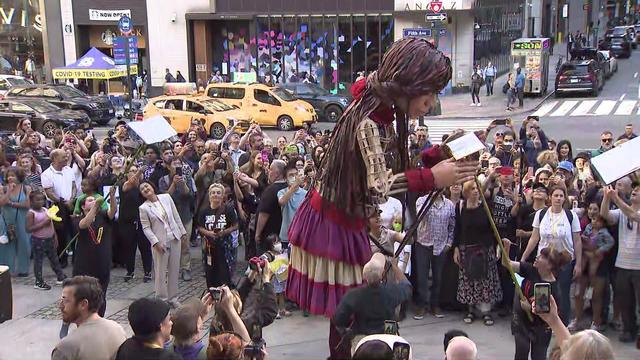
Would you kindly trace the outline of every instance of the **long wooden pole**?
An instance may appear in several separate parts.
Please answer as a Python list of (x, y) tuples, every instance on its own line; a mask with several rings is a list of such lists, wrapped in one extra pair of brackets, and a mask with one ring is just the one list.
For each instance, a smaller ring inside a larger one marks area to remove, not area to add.
[[(503, 243), (502, 244), (502, 239), (496, 226), (494, 221), (493, 216), (489, 207), (486, 199), (482, 191), (482, 187), (477, 176), (475, 178), (475, 182), (479, 192), (480, 192), (480, 196), (485, 213), (489, 221), (495, 238), (501, 251), (502, 257), (509, 260), (509, 255), (506, 250)], [(515, 273), (509, 261), (505, 261), (504, 265), (508, 271), (515, 286), (515, 290), (521, 302), (528, 301), (525, 297), (519, 284), (516, 278)], [(533, 316), (531, 312), (525, 309), (523, 309), (527, 315), (530, 321), (533, 321)]]

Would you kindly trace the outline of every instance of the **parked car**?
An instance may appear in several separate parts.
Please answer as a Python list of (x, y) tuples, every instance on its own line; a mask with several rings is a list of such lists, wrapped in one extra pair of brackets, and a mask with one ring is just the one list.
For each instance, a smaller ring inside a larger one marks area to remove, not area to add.
[(632, 55), (631, 44), (629, 41), (627, 36), (622, 35), (620, 36), (607, 36), (604, 41), (600, 42), (599, 49), (602, 50), (610, 50), (613, 55), (617, 57), (623, 57), (628, 58)]
[(53, 137), (55, 130), (59, 128), (67, 128), (72, 126), (82, 128), (89, 128), (91, 121), (87, 114), (81, 111), (62, 109), (45, 101), (37, 99), (5, 99), (0, 101), (0, 130), (15, 131), (19, 121), (23, 118), (27, 117), (31, 120), (32, 128), (49, 138)]
[(217, 99), (229, 105), (235, 106), (248, 113), (255, 122), (262, 126), (274, 126), (283, 131), (287, 131), (317, 122), (318, 117), (312, 105), (295, 97), (289, 92), (279, 87), (270, 87), (263, 84), (255, 83), (248, 84), (244, 83), (218, 83), (208, 85), (205, 91), (206, 96)]
[(597, 52), (601, 53), (604, 58), (609, 64), (610, 73), (609, 76), (618, 71), (618, 67), (617, 60), (612, 54), (610, 50), (600, 50)]
[(105, 96), (91, 96), (71, 86), (64, 84), (46, 84), (44, 85), (39, 85), (17, 86), (8, 91), (6, 95), (7, 98), (38, 99), (44, 100), (63, 109), (78, 110), (83, 111), (91, 118), (92, 122), (102, 125), (106, 125), (114, 117), (115, 111), (114, 107), (110, 100)]
[(603, 74), (605, 78), (609, 77), (611, 73), (611, 69), (610, 64), (607, 60), (604, 55), (600, 53), (597, 49), (593, 48), (578, 48), (571, 51), (571, 61), (588, 60), (594, 60), (599, 68), (603, 71)]
[(201, 121), (207, 134), (216, 139), (222, 139), (228, 129), (232, 128), (240, 133), (244, 133), (248, 130), (251, 119), (247, 113), (217, 100), (205, 96), (179, 95), (172, 96), (162, 96), (150, 99), (143, 111), (143, 119), (147, 119), (158, 114), (162, 115), (177, 132), (182, 134), (188, 130), (193, 120), (197, 120)]
[(316, 84), (308, 83), (290, 83), (279, 86), (289, 91), (296, 97), (310, 103), (314, 108), (319, 118), (328, 120), (330, 122), (335, 122), (339, 119), (346, 108), (353, 99), (349, 96), (334, 94)]
[(597, 96), (604, 84), (604, 75), (602, 70), (594, 60), (582, 60), (578, 61), (565, 62), (561, 67), (555, 82), (555, 94), (558, 96), (568, 93), (583, 92), (589, 92), (592, 96)]
[(0, 99), (2, 99), (10, 89), (16, 86), (21, 86), (30, 85), (33, 83), (21, 76), (9, 75), (0, 75)]

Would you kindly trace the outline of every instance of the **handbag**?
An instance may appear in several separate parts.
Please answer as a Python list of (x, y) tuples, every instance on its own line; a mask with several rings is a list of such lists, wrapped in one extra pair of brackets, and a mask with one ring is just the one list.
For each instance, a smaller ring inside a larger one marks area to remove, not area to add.
[[(18, 237), (17, 234), (17, 230), (16, 226), (18, 215), (18, 209), (16, 209), (16, 216), (13, 224), (7, 224), (6, 220), (4, 217), (4, 212), (2, 215), (4, 223), (5, 221), (6, 231), (6, 235), (8, 239), (8, 242), (12, 242), (16, 241)], [(20, 190), (20, 191), (18, 199), (18, 203), (20, 201), (22, 193), (22, 184)]]
[(510, 86), (508, 82), (507, 82), (503, 85), (502, 90), (502, 92), (505, 94), (507, 94), (508, 90), (509, 90)]
[(488, 268), (488, 256), (487, 249), (480, 245), (472, 245), (464, 247), (464, 254), (465, 256), (463, 265), (466, 276), (473, 281), (479, 281), (487, 278)]

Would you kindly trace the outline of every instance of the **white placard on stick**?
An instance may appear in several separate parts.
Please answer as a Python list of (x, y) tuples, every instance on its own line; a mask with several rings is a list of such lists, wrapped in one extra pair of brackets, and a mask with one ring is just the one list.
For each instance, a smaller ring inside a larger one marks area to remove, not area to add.
[(166, 120), (162, 115), (156, 115), (142, 121), (131, 122), (127, 124), (131, 130), (132, 130), (147, 144), (151, 144), (161, 142), (177, 135), (177, 133)]
[(473, 154), (485, 149), (484, 145), (473, 132), (467, 134), (446, 144), (450, 151), (452, 156), (455, 160), (459, 160)]
[(597, 177), (604, 183), (608, 185), (640, 169), (640, 157), (636, 154), (640, 154), (640, 138), (637, 137), (618, 146), (606, 152), (591, 159), (591, 163)]

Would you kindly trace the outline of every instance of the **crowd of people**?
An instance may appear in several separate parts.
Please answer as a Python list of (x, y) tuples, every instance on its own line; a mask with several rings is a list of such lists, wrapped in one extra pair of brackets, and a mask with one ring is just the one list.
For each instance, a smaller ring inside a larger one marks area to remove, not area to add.
[[(83, 129), (60, 131), (50, 140), (32, 129), (29, 120), (21, 120), (14, 134), (4, 139), (0, 159), (2, 170), (0, 240), (0, 264), (5, 264), (16, 277), (27, 277), (32, 256), (36, 290), (51, 290), (42, 275), (43, 258), (47, 256), (63, 293), (61, 304), (63, 319), (62, 341), (53, 352), (56, 359), (72, 358), (71, 352), (95, 355), (99, 351), (119, 359), (179, 357), (159, 354), (169, 349), (186, 359), (238, 358), (243, 351), (266, 352), (256, 333), (276, 319), (289, 316), (294, 306), (285, 300), (289, 259), (288, 228), (306, 196), (315, 189), (316, 172), (331, 138), (331, 131), (298, 130), (290, 139), (283, 136), (273, 140), (254, 123), (245, 134), (230, 132), (220, 141), (210, 140), (198, 120), (181, 137), (142, 147), (125, 123), (120, 121), (102, 142)], [(373, 257), (363, 268), (364, 287), (346, 293), (331, 320), (347, 340), (343, 345), (356, 357), (379, 346), (392, 352), (407, 340), (384, 337), (388, 321), (401, 320), (412, 307), (415, 320), (424, 319), (426, 312), (440, 318), (453, 311), (462, 311), (464, 324), (472, 324), (478, 317), (486, 327), (494, 324), (494, 315), (511, 317), (517, 359), (546, 359), (552, 330), (563, 353), (590, 340), (604, 344), (599, 359), (613, 359), (607, 340), (598, 333), (621, 331), (620, 342), (637, 341), (636, 300), (640, 295), (638, 230), (640, 203), (640, 183), (633, 174), (605, 187), (590, 170), (589, 160), (636, 136), (630, 124), (616, 141), (610, 131), (603, 132), (599, 149), (574, 155), (570, 140), (553, 141), (534, 117), (528, 117), (517, 132), (511, 122), (495, 122), (476, 135), (487, 144), (481, 158), (480, 188), (474, 181), (452, 186), (437, 198), (418, 227), (416, 236), (394, 257), (425, 198), (411, 194), (408, 205), (391, 196), (367, 221)], [(117, 266), (126, 269), (125, 282), (141, 276), (144, 282), (154, 282), (155, 299), (141, 299), (131, 304), (128, 317), (135, 336), (127, 341), (119, 325), (104, 319), (111, 271)], [(195, 304), (179, 303), (178, 283), (203, 275), (207, 278), (203, 298)], [(426, 127), (412, 126), (408, 142), (413, 165), (420, 166), (420, 153), (431, 147)], [(534, 284), (551, 283), (551, 313), (531, 316)], [(485, 198), (509, 257), (502, 256), (481, 202)], [(216, 309), (207, 346), (198, 339), (199, 329), (213, 305)], [(508, 269), (521, 274), (525, 302), (516, 295)], [(200, 250), (204, 274), (193, 274), (192, 246)], [(457, 339), (463, 352), (475, 349), (467, 340)], [(142, 257), (142, 269), (135, 269), (137, 251)], [(69, 322), (80, 327), (66, 337)], [(100, 330), (110, 341), (90, 336)], [(589, 307), (593, 320), (586, 320)]]

